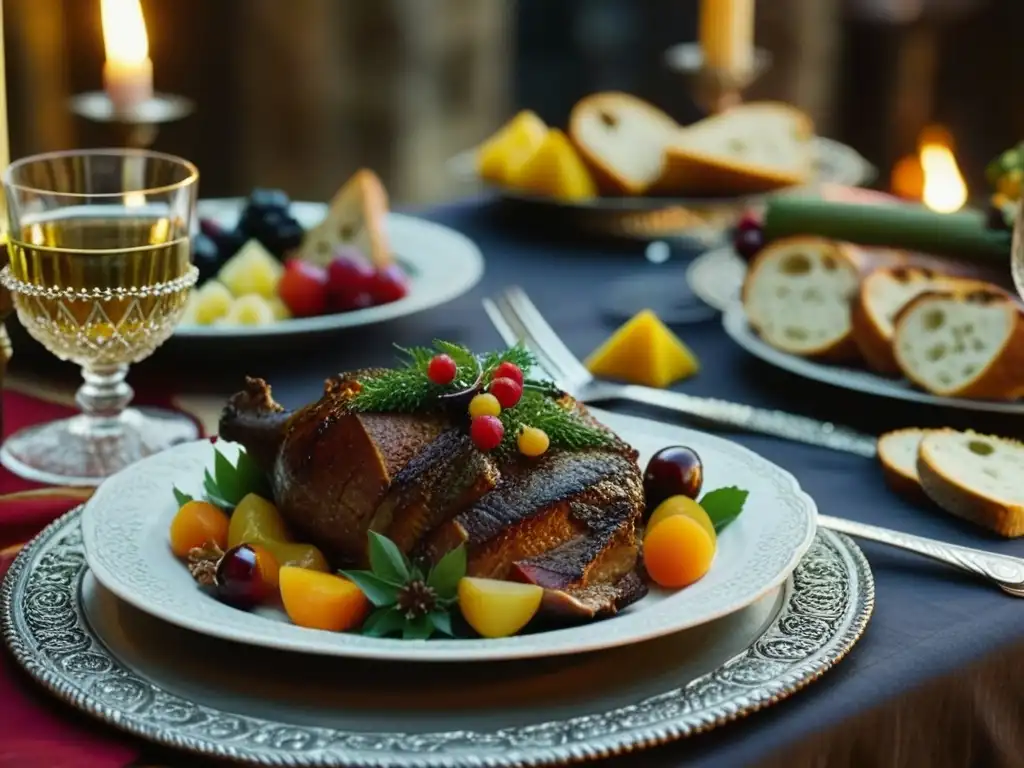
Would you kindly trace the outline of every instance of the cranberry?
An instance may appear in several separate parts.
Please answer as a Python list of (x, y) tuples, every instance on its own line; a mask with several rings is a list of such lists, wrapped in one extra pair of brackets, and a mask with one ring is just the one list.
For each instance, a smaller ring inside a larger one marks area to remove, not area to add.
[(752, 261), (765, 245), (763, 230), (759, 228), (754, 229), (737, 229), (734, 235), (733, 242), (733, 246), (738, 255), (746, 261)]
[(495, 379), (504, 378), (511, 379), (521, 387), (524, 382), (524, 376), (522, 371), (516, 364), (509, 362), (503, 362), (495, 368), (492, 378)]
[(369, 280), (369, 292), (375, 305), (392, 303), (401, 299), (408, 295), (408, 283), (404, 273), (399, 266), (393, 264), (375, 273)]
[(286, 267), (277, 288), (278, 295), (295, 317), (307, 317), (321, 315), (326, 311), (328, 302), (328, 279), (326, 270), (314, 264), (296, 259), (286, 261)]
[(457, 372), (457, 366), (454, 360), (448, 354), (440, 354), (435, 356), (429, 361), (427, 369), (427, 377), (432, 383), (443, 386), (449, 384), (455, 379)]
[(242, 544), (226, 551), (217, 564), (215, 580), (217, 597), (223, 602), (241, 609), (249, 609), (268, 599), (272, 592), (271, 582), (264, 570), (265, 562), (261, 559), (257, 550), (248, 544)]
[(523, 387), (514, 380), (510, 378), (499, 377), (492, 380), (488, 388), (488, 392), (495, 396), (502, 408), (506, 409), (514, 407), (519, 401), (522, 395)]
[(331, 308), (337, 311), (347, 311), (363, 308), (372, 305), (372, 297), (370, 293), (370, 287), (374, 272), (361, 259), (353, 258), (343, 253), (334, 257), (327, 267), (327, 291)]
[(647, 515), (651, 512), (663, 501), (672, 496), (683, 495), (695, 500), (700, 493), (703, 482), (703, 466), (699, 455), (690, 448), (682, 446), (671, 446), (658, 451), (648, 462), (643, 478)]
[(491, 415), (473, 417), (470, 426), (470, 436), (475, 446), (481, 451), (490, 452), (500, 445), (504, 436), (504, 427), (499, 418)]

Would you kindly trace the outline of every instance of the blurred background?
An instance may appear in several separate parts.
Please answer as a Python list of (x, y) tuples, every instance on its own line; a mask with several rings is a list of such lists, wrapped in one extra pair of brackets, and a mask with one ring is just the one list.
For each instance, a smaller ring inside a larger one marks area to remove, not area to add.
[[(326, 200), (359, 165), (378, 171), (397, 205), (437, 202), (473, 191), (444, 170), (449, 157), (485, 138), (520, 107), (530, 107), (549, 123), (562, 124), (575, 100), (591, 91), (618, 88), (645, 97), (685, 122), (700, 117), (680, 76), (666, 66), (664, 53), (671, 45), (696, 39), (698, 0), (198, 0), (143, 0), (157, 91), (181, 94), (197, 102), (194, 115), (161, 131), (154, 147), (192, 158), (201, 167), (203, 196), (243, 195), (255, 185), (285, 188), (296, 199)], [(876, 187), (913, 186), (919, 140), (929, 130), (951, 146), (969, 188), (982, 195), (984, 163), (1024, 136), (1024, 103), (1017, 78), (1024, 70), (1024, 3), (1019, 0), (760, 0), (757, 9), (757, 44), (774, 54), (774, 66), (747, 97), (783, 99), (805, 109), (816, 121), (819, 134), (850, 144), (881, 169)], [(12, 157), (54, 149), (112, 143), (104, 128), (72, 116), (66, 104), (72, 94), (101, 88), (104, 51), (98, 0), (4, 0)]]

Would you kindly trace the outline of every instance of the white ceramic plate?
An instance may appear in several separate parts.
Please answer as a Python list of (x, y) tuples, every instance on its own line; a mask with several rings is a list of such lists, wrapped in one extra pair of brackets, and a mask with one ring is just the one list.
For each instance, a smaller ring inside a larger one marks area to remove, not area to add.
[(950, 408), (1024, 415), (1024, 401), (1010, 402), (947, 397), (934, 395), (914, 388), (907, 380), (886, 378), (865, 370), (825, 364), (786, 353), (767, 344), (750, 328), (741, 304), (733, 303), (727, 307), (723, 315), (723, 326), (727, 334), (740, 346), (753, 355), (772, 365), (800, 376), (842, 388), (882, 397)]
[[(282, 336), (336, 330), (391, 320), (444, 304), (470, 290), (482, 277), (484, 269), (483, 257), (476, 245), (465, 236), (449, 228), (408, 215), (389, 213), (387, 221), (388, 234), (396, 259), (408, 274), (411, 289), (405, 298), (392, 303), (351, 312), (285, 320), (263, 326), (220, 326), (180, 325), (175, 332), (174, 337), (197, 338), (221, 338)], [(229, 228), (235, 225), (244, 202), (240, 199), (209, 199), (198, 202), (199, 217), (211, 219)], [(317, 225), (325, 216), (328, 207), (324, 203), (292, 202), (291, 213), (307, 229)]]
[[(285, 615), (273, 607), (250, 613), (233, 609), (202, 593), (168, 547), (168, 529), (176, 510), (171, 486), (200, 495), (203, 467), (212, 466), (213, 449), (208, 441), (185, 444), (148, 458), (104, 482), (85, 508), (82, 526), (88, 564), (97, 579), (120, 598), (157, 618), (204, 634), (248, 644), (315, 654), (413, 661), (478, 661), (572, 654), (638, 642), (703, 624), (748, 606), (784, 581), (810, 545), (816, 529), (816, 507), (792, 475), (742, 446), (700, 432), (594, 410), (595, 414), (640, 451), (641, 467), (656, 450), (675, 444), (691, 445), (702, 457), (706, 473), (705, 490), (733, 484), (750, 491), (747, 505), (740, 518), (722, 532), (711, 572), (693, 586), (676, 592), (656, 590), (617, 616), (592, 625), (500, 639), (473, 639), (412, 641), (374, 638), (306, 629), (288, 623)], [(217, 446), (226, 453), (234, 446), (219, 441)]]
[(746, 264), (735, 252), (731, 244), (707, 251), (694, 259), (687, 268), (686, 273), (687, 286), (706, 304), (723, 313), (727, 307), (739, 300), (743, 282), (746, 274)]

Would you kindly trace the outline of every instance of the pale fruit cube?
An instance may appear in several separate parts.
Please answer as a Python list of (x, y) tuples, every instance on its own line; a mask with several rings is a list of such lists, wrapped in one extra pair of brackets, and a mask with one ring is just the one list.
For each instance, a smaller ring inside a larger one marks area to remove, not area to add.
[(215, 280), (209, 280), (194, 292), (190, 298), (190, 303), (194, 302), (194, 308), (191, 321), (200, 325), (209, 325), (219, 320), (228, 314), (233, 304), (233, 298), (229, 290), (222, 284)]
[(483, 637), (494, 638), (506, 637), (514, 634), (524, 627), (538, 611), (543, 597), (543, 589), (537, 585), (484, 578), (462, 577), (458, 586), (459, 607), (466, 621)]
[(234, 300), (228, 313), (218, 321), (218, 324), (252, 326), (270, 324), (277, 321), (268, 300), (256, 294), (248, 294), (235, 299)]
[(236, 297), (254, 294), (270, 299), (275, 298), (277, 285), (283, 273), (283, 265), (260, 243), (254, 239), (249, 241), (223, 265), (217, 277), (231, 292)]
[(286, 304), (281, 300), (280, 296), (276, 296), (268, 301), (276, 320), (285, 320), (290, 319), (292, 315)]
[(187, 302), (180, 321), (180, 325), (189, 325), (198, 324), (197, 316), (197, 312), (200, 302), (197, 290), (192, 290), (189, 295)]

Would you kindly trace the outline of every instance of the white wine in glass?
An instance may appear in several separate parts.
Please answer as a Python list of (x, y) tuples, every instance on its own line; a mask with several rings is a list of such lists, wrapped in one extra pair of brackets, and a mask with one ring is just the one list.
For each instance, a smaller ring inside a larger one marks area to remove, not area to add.
[(40, 482), (89, 485), (152, 453), (197, 436), (196, 424), (179, 413), (128, 408), (134, 393), (125, 381), (129, 365), (150, 356), (173, 332), (183, 313), (197, 272), (190, 262), (190, 235), (195, 209), (198, 174), (190, 163), (170, 156), (132, 150), (98, 150), (45, 155), (16, 162), (5, 175), (9, 214), (9, 265), (1, 275), (12, 296), (19, 320), (27, 331), (57, 357), (81, 366), (84, 380), (75, 399), (83, 413), (71, 418), (28, 428), (9, 437), (0, 450), (0, 461), (14, 473)]

